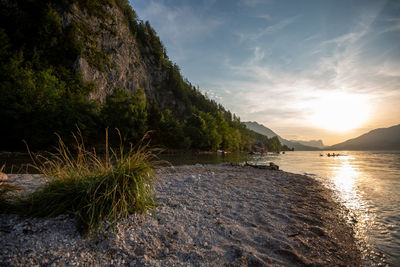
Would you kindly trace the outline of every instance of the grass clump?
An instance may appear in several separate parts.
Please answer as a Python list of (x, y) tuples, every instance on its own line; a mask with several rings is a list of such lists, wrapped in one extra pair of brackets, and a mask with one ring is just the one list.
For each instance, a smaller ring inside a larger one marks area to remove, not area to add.
[(37, 217), (52, 217), (67, 213), (77, 215), (78, 228), (82, 234), (86, 235), (95, 233), (102, 229), (103, 222), (108, 221), (113, 227), (119, 219), (128, 217), (133, 212), (143, 212), (156, 206), (152, 194), (151, 183), (154, 176), (152, 168), (156, 163), (153, 150), (149, 149), (148, 144), (143, 145), (143, 139), (140, 146), (135, 148), (131, 145), (129, 150), (125, 152), (122, 144), (118, 151), (110, 149), (108, 143), (108, 135), (106, 139), (106, 154), (102, 157), (96, 154), (95, 150), (91, 151), (85, 149), (82, 139), (74, 136), (77, 145), (73, 154), (59, 136), (59, 145), (56, 153), (49, 156), (34, 159), (36, 166), (40, 172), (51, 180), (44, 187), (19, 200), (19, 210), (25, 214)]

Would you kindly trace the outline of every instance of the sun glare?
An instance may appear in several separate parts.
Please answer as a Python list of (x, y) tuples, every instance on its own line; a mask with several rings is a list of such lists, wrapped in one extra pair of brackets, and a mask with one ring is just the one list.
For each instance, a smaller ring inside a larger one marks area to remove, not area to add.
[(312, 123), (319, 127), (321, 127), (333, 131), (345, 131), (353, 129), (362, 125), (368, 119), (368, 110), (369, 110), (366, 99), (359, 95), (341, 93), (337, 94), (328, 94), (316, 100), (314, 106), (313, 114), (311, 118)]

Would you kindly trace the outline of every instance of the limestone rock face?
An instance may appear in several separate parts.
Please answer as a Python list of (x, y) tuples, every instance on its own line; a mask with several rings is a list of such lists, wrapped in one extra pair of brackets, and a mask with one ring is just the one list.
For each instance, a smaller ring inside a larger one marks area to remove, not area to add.
[(134, 37), (130, 31), (127, 21), (119, 8), (115, 5), (105, 7), (106, 15), (100, 18), (94, 16), (90, 16), (86, 11), (73, 4), (69, 10), (62, 13), (62, 24), (64, 28), (73, 25), (77, 28), (77, 35), (80, 42), (84, 44), (81, 55), (76, 58), (75, 63), (76, 70), (81, 73), (84, 81), (93, 82), (97, 89), (90, 94), (90, 98), (103, 103), (107, 95), (111, 94), (116, 87), (120, 87), (132, 92), (134, 92), (139, 88), (145, 89), (147, 97), (153, 97), (161, 82), (166, 78), (166, 73), (162, 70), (160, 65), (153, 62), (151, 57), (145, 57), (141, 55), (138, 45)]

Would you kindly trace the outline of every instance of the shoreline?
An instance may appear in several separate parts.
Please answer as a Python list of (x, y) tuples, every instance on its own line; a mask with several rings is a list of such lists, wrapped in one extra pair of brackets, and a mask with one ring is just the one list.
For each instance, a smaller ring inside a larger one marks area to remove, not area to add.
[[(3, 237), (0, 243), (3, 253), (0, 254), (0, 264), (15, 266), (38, 264), (43, 265), (95, 265), (168, 266), (217, 266), (314, 265), (362, 265), (361, 255), (355, 243), (351, 228), (340, 215), (343, 208), (333, 200), (331, 191), (315, 180), (306, 176), (279, 171), (221, 165), (197, 165), (165, 167), (156, 170), (157, 178), (153, 186), (155, 199), (159, 205), (154, 212), (145, 215), (135, 214), (119, 224), (116, 233), (109, 233), (85, 240), (76, 231), (73, 217), (64, 215), (49, 219), (23, 218), (13, 215), (0, 215), (0, 231)], [(40, 185), (40, 180), (31, 175), (9, 175), (9, 180), (18, 180), (24, 190), (32, 188), (32, 184)]]

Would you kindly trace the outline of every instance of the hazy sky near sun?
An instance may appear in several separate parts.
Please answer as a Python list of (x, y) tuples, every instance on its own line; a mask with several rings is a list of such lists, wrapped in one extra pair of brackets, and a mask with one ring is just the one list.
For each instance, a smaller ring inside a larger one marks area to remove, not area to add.
[(131, 4), (141, 20), (148, 20), (159, 35), (171, 60), (177, 63), (185, 77), (209, 96), (239, 116), (242, 121), (258, 121), (288, 139), (323, 139), (325, 144), (333, 144), (357, 136), (375, 128), (392, 126), (400, 123), (400, 1), (366, 0), (292, 0), (131, 0)]

